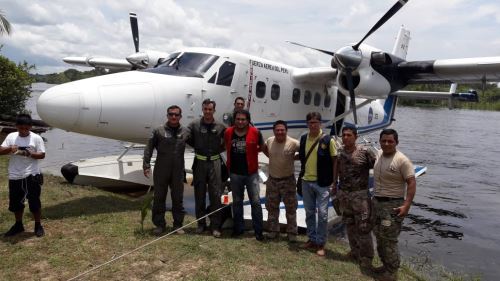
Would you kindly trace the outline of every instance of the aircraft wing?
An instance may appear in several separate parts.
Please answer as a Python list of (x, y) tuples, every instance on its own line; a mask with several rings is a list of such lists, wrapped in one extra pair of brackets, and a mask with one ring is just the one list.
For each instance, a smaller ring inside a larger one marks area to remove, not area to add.
[(403, 62), (399, 64), (396, 70), (409, 84), (430, 83), (449, 83), (453, 82), (466, 83), (473, 83), (496, 82), (500, 82), (500, 57), (480, 57), (476, 58), (450, 59), (428, 61), (417, 61)]
[(333, 83), (336, 78), (337, 74), (337, 70), (330, 67), (316, 67), (312, 68), (297, 68), (293, 70), (292, 74), (292, 78), (294, 82), (299, 83), (305, 82), (310, 83), (326, 83), (331, 82)]
[(119, 59), (100, 57), (67, 57), (62, 60), (67, 63), (80, 66), (93, 67), (99, 68), (114, 69), (130, 70), (133, 66), (125, 59)]

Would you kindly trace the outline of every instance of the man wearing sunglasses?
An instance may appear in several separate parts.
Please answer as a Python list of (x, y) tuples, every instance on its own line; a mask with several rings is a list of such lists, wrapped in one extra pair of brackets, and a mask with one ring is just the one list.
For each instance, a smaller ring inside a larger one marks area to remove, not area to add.
[[(189, 137), (189, 130), (180, 124), (180, 120), (182, 116), (182, 111), (180, 107), (176, 105), (172, 105), (167, 110), (167, 121), (164, 125), (154, 129), (150, 138), (144, 150), (143, 170), (145, 176), (149, 178), (151, 171), (150, 161), (153, 154), (153, 150), (157, 149), (157, 154), (153, 176), (154, 186), (154, 192), (152, 212), (152, 219), (153, 223), (156, 227), (153, 231), (153, 235), (160, 235), (166, 231), (166, 223), (165, 216), (166, 208), (165, 204), (169, 186), (171, 191), (173, 223), (174, 230), (182, 227), (185, 212), (183, 207), (184, 175), (184, 154), (186, 142)], [(176, 232), (183, 235), (184, 231), (181, 229)]]

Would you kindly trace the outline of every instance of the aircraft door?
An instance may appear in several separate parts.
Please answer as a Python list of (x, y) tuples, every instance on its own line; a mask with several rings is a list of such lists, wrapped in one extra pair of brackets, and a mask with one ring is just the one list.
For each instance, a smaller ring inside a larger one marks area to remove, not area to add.
[(282, 92), (281, 86), (278, 81), (273, 81), (267, 78), (263, 79), (256, 78), (254, 81), (254, 91), (252, 99), (253, 103), (254, 101), (252, 112), (253, 114), (257, 114), (268, 117), (275, 118), (279, 116), (281, 104), (280, 100)]
[(132, 141), (135, 139), (140, 140), (146, 138), (150, 133), (155, 111), (155, 100), (154, 89), (150, 84), (144, 83), (135, 83), (137, 84), (113, 85), (100, 87), (99, 91), (101, 102), (101, 112), (98, 125), (107, 136), (115, 139), (126, 138)]

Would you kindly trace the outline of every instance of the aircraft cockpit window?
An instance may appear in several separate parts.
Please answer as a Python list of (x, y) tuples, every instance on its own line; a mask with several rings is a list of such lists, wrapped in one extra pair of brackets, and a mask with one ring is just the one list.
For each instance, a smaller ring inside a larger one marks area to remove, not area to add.
[(317, 92), (316, 91), (314, 98), (314, 104), (315, 106), (319, 106), (321, 103), (321, 95)]
[(214, 84), (215, 82), (216, 77), (217, 73), (214, 73), (212, 77), (208, 80), (208, 83), (210, 83)]
[(274, 100), (278, 100), (280, 95), (280, 86), (276, 84), (273, 84), (271, 88), (271, 99)]
[(292, 98), (292, 102), (295, 103), (299, 103), (300, 101), (300, 96), (301, 94), (300, 89), (296, 88), (294, 88), (293, 91)]
[(235, 68), (235, 63), (230, 62), (226, 61), (219, 69), (219, 74), (217, 80), (217, 85), (227, 86), (231, 86), (232, 81), (233, 79)]
[(325, 97), (324, 102), (324, 106), (325, 108), (329, 108), (331, 104), (331, 96), (330, 94), (326, 94)]
[(150, 72), (169, 75), (191, 77), (195, 77), (202, 78), (206, 71), (216, 62), (219, 57), (214, 55), (201, 53), (182, 52), (180, 53), (174, 53), (169, 56), (157, 67), (150, 69), (143, 70), (146, 72)]
[(311, 103), (312, 95), (310, 91), (308, 90), (305, 91), (304, 99), (304, 103), (305, 105), (309, 105)]
[(257, 98), (264, 98), (265, 96), (266, 88), (266, 84), (264, 82), (260, 81), (258, 81), (256, 85), (256, 94)]

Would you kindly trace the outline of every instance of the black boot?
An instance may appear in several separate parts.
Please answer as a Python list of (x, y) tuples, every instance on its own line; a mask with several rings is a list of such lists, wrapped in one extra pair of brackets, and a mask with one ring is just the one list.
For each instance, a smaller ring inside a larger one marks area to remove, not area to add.
[(40, 223), (35, 223), (35, 225), (34, 232), (37, 237), (41, 237), (45, 235), (44, 229)]
[(13, 236), (22, 232), (24, 232), (24, 227), (22, 222), (17, 222), (3, 235), (6, 237), (8, 237)]

